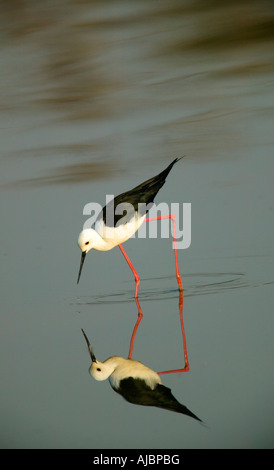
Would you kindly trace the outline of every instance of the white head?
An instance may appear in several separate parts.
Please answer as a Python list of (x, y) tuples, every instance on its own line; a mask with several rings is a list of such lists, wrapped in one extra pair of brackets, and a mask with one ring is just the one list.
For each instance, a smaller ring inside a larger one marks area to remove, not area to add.
[(102, 363), (96, 360), (97, 361), (93, 361), (89, 369), (90, 374), (94, 379), (98, 381), (102, 381), (108, 379), (109, 377), (112, 373), (114, 369), (110, 366), (112, 365), (106, 363)]
[(94, 230), (92, 229), (85, 229), (79, 234), (78, 241), (78, 246), (80, 247), (81, 251), (87, 253), (93, 248)]
[(92, 363), (89, 369), (89, 372), (92, 377), (98, 381), (102, 381), (108, 379), (108, 378), (112, 373), (114, 369), (113, 365), (105, 363), (99, 362), (96, 358), (94, 354), (88, 339), (85, 333), (82, 328), (82, 332), (84, 336), (87, 343), (92, 362)]

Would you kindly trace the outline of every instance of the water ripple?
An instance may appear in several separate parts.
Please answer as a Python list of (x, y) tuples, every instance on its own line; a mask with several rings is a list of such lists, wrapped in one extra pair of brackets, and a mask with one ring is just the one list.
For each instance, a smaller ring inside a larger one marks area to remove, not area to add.
[[(252, 281), (243, 273), (235, 273), (231, 272), (227, 273), (220, 272), (218, 273), (194, 273), (183, 275), (184, 297), (188, 297), (202, 295), (209, 295), (218, 294), (236, 289), (253, 288), (273, 284), (274, 281)], [(141, 279), (139, 294), (139, 300), (146, 301), (176, 298), (178, 297), (178, 290), (176, 286), (176, 281), (173, 276), (166, 276), (152, 279)], [(95, 294), (91, 296), (81, 296), (76, 299), (76, 305), (106, 304), (111, 304), (115, 303), (128, 302), (134, 300), (134, 286), (132, 283), (132, 288), (114, 293), (102, 294)], [(152, 285), (157, 282), (157, 286)]]

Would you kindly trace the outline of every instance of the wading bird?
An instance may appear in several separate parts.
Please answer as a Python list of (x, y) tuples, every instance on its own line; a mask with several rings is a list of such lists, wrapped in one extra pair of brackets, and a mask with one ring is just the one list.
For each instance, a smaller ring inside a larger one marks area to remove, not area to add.
[(112, 356), (103, 362), (99, 362), (96, 358), (92, 349), (89, 341), (83, 329), (81, 329), (87, 343), (92, 363), (89, 369), (90, 374), (98, 381), (109, 380), (111, 387), (127, 401), (131, 403), (147, 406), (153, 406), (180, 413), (201, 421), (200, 419), (185, 406), (178, 402), (176, 398), (172, 395), (171, 391), (168, 387), (164, 386), (158, 374), (154, 371), (138, 361), (117, 356)]
[(106, 205), (99, 214), (93, 228), (83, 230), (80, 234), (78, 240), (78, 244), (82, 252), (80, 266), (77, 283), (79, 282), (86, 254), (93, 248), (100, 251), (108, 251), (118, 245), (128, 264), (133, 273), (136, 282), (135, 295), (135, 299), (138, 295), (140, 277), (131, 262), (122, 245), (127, 240), (138, 230), (142, 223), (154, 220), (167, 219), (171, 219), (173, 224), (174, 251), (175, 255), (176, 276), (180, 292), (183, 290), (181, 277), (179, 271), (176, 238), (176, 219), (174, 214), (170, 214), (151, 218), (146, 218), (146, 214), (153, 205), (154, 199), (160, 189), (164, 185), (167, 176), (176, 162), (184, 157), (174, 159), (165, 170), (129, 191), (123, 193), (117, 196)]

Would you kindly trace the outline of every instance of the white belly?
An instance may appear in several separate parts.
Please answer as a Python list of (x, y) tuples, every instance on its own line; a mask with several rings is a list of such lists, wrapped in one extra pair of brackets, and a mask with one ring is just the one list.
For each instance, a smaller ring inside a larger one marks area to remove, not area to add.
[(139, 228), (144, 221), (146, 215), (145, 213), (142, 217), (138, 218), (137, 216), (132, 218), (131, 220), (124, 225), (120, 225), (117, 227), (109, 227), (105, 225), (102, 219), (96, 221), (95, 226), (96, 231), (101, 237), (104, 240), (105, 244), (100, 250), (105, 251), (109, 250), (118, 245), (121, 244), (130, 238)]

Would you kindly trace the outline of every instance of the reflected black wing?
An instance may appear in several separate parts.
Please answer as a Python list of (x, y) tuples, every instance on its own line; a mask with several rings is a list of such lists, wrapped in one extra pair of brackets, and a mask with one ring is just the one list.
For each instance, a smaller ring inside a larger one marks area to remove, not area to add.
[(172, 394), (170, 389), (161, 384), (157, 384), (155, 388), (151, 389), (142, 379), (137, 379), (130, 377), (122, 380), (120, 383), (119, 389), (113, 389), (118, 393), (126, 400), (131, 403), (146, 406), (153, 406), (176, 412), (181, 413), (200, 421), (202, 421), (185, 406), (178, 402), (176, 398)]

